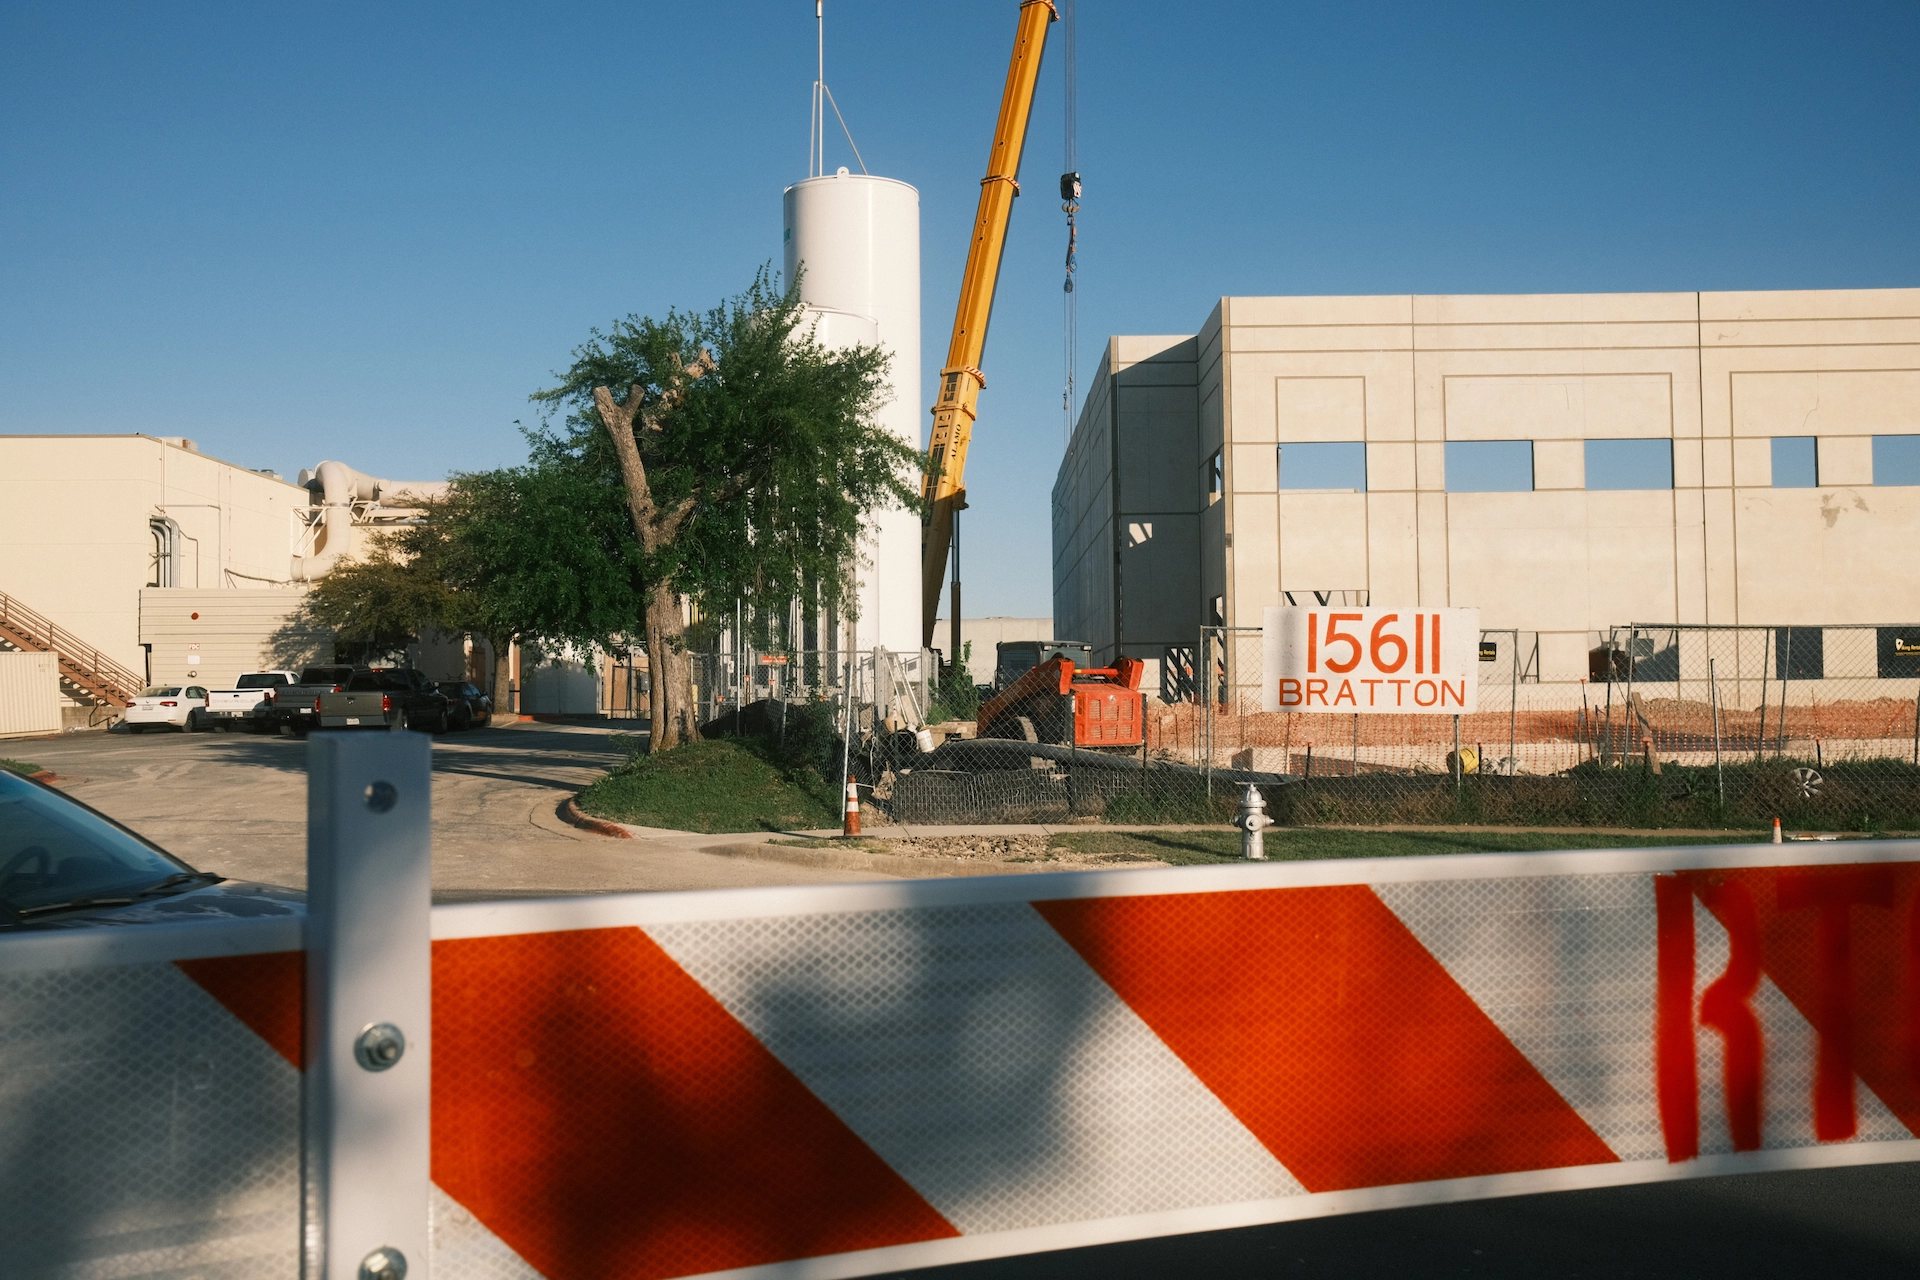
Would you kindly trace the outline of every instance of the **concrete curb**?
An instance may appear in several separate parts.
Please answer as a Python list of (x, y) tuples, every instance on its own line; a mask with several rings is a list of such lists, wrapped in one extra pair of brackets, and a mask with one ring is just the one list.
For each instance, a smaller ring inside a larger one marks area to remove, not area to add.
[(598, 819), (585, 814), (579, 809), (574, 799), (570, 797), (559, 806), (559, 816), (570, 825), (607, 837), (626, 839), (633, 839), (632, 833), (615, 823)]

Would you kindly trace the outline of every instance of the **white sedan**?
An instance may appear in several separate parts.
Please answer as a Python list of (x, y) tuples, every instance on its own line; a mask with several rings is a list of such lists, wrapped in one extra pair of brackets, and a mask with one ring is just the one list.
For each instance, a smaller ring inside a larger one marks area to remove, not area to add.
[(196, 686), (154, 686), (144, 690), (131, 701), (125, 716), (129, 732), (138, 734), (150, 727), (168, 726), (196, 733), (202, 728), (208, 697), (206, 688)]

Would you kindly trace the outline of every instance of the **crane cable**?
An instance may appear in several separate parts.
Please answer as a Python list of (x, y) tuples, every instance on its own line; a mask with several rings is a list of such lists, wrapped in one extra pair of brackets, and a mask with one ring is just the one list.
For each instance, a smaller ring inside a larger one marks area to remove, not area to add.
[(1075, 290), (1075, 274), (1077, 270), (1077, 218), (1082, 190), (1077, 164), (1077, 109), (1076, 0), (1064, 0), (1064, 169), (1060, 181), (1060, 193), (1067, 224), (1067, 241), (1063, 290), (1063, 333), (1065, 364), (1065, 381), (1063, 391), (1063, 448), (1071, 443), (1077, 376), (1077, 296)]

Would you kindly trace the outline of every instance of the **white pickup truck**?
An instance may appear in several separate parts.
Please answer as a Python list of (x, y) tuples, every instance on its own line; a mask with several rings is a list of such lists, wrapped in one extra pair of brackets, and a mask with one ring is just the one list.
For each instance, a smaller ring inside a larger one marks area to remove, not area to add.
[(282, 670), (250, 673), (241, 676), (233, 689), (209, 691), (207, 705), (202, 714), (203, 721), (210, 726), (231, 728), (239, 724), (260, 732), (272, 726), (274, 711), (272, 691), (295, 684), (299, 678), (296, 672)]

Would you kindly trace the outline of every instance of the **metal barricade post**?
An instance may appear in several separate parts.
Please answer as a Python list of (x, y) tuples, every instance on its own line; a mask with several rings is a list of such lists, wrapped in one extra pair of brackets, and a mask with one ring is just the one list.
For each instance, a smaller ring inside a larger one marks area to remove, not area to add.
[(305, 1152), (307, 1189), (304, 1251), (306, 1280), (424, 1280), (428, 1272), (431, 1041), (430, 1030), (430, 739), (418, 733), (315, 733), (309, 745)]

